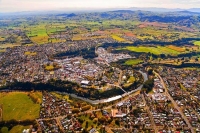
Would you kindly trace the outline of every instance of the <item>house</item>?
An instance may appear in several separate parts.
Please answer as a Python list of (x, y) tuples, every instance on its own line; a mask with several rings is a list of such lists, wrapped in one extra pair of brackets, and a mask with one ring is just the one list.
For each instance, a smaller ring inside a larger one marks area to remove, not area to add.
[(24, 129), (22, 133), (29, 133), (30, 129)]
[(84, 80), (82, 80), (81, 83), (83, 85), (89, 85), (90, 81)]
[(100, 133), (94, 128), (93, 128), (88, 132), (91, 133)]

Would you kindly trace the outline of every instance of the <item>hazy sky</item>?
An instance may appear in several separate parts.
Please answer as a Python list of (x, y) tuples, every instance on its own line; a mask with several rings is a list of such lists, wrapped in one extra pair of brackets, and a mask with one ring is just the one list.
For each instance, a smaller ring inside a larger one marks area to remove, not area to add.
[(49, 10), (68, 9), (74, 9), (79, 8), (83, 9), (98, 8), (106, 8), (135, 7), (156, 7), (175, 8), (199, 8), (200, 6), (200, 0), (0, 0), (0, 12), (7, 12), (26, 11), (40, 10), (39, 11), (45, 10)]

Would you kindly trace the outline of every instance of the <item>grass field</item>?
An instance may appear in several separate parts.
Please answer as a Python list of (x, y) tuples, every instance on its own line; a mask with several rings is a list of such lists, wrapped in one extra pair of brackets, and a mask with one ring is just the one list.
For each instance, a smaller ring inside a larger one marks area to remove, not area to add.
[(158, 51), (158, 48), (154, 47), (147, 47), (141, 46), (137, 47), (133, 46), (129, 46), (125, 48), (123, 48), (123, 49), (135, 52), (139, 52), (150, 53), (148, 52), (158, 55), (162, 53), (159, 49)]
[(200, 46), (200, 41), (196, 41), (195, 40), (194, 45), (196, 45)]
[(45, 26), (47, 25), (41, 24), (40, 24), (36, 26), (29, 27), (28, 32), (26, 32), (27, 36), (29, 36), (31, 40), (35, 43), (40, 44), (48, 43), (48, 38), (50, 37), (48, 37), (46, 28)]
[(7, 44), (2, 44), (1, 43), (0, 48), (11, 48), (17, 46), (22, 46), (20, 44), (14, 43), (15, 44), (5, 43)]
[(143, 61), (139, 59), (129, 59), (131, 60), (127, 60), (125, 63), (125, 65), (136, 65), (142, 63)]
[(69, 99), (69, 95), (62, 95), (55, 92), (52, 92), (50, 93), (60, 99), (63, 99), (69, 102), (69, 103), (73, 102), (73, 101)]
[(17, 125), (18, 126), (14, 126), (9, 132), (10, 133), (23, 133), (21, 132), (25, 129), (29, 129), (30, 127), (31, 126), (27, 126)]
[(111, 35), (111, 37), (115, 40), (119, 42), (125, 42), (126, 40), (116, 35)]
[(128, 87), (134, 83), (136, 79), (134, 78), (136, 77), (131, 76), (130, 77), (127, 81), (128, 82), (124, 84), (123, 87), (126, 87), (124, 88)]
[(0, 133), (9, 133), (8, 128), (6, 127), (0, 127)]
[[(99, 118), (100, 118), (104, 117), (100, 111), (96, 112), (95, 112), (98, 117), (98, 118), (94, 118), (93, 120), (89, 118), (90, 116), (90, 114), (84, 115), (79, 116), (80, 119), (84, 121), (82, 124), (82, 127), (86, 127), (86, 122), (88, 122), (88, 126), (87, 130), (91, 129), (93, 127), (99, 129), (100, 125), (97, 124), (98, 119)], [(96, 124), (95, 122), (96, 120)]]
[(28, 51), (23, 54), (28, 55), (32, 56), (37, 55), (37, 52), (32, 52)]
[(7, 127), (0, 127), (0, 133), (22, 133), (24, 129), (29, 129), (30, 127), (31, 126), (27, 126), (17, 125), (15, 126), (9, 131)]
[(171, 49), (167, 47), (159, 46), (156, 47), (164, 54), (166, 54), (177, 55), (181, 53), (181, 52)]
[(185, 48), (179, 47), (173, 45), (169, 45), (168, 48), (179, 52), (185, 52)]
[(184, 48), (180, 47), (176, 47), (176, 46), (171, 45), (169, 46), (165, 46), (167, 47), (161, 46), (154, 47), (144, 46), (137, 46), (139, 47), (133, 46), (128, 46), (124, 48), (118, 50), (127, 50), (135, 52), (150, 53), (157, 55), (164, 54), (176, 55), (186, 52)]
[(64, 24), (54, 23), (53, 25), (48, 23), (39, 23), (38, 25), (32, 26), (27, 26), (30, 27), (26, 29), (26, 33), (29, 38), (35, 43), (40, 44), (44, 44), (52, 41), (52, 43), (61, 42), (61, 40), (59, 39), (55, 40), (57, 39), (50, 39), (49, 35), (54, 34), (59, 35), (60, 33), (58, 32), (63, 31), (65, 30), (65, 26)]
[(0, 53), (3, 52), (7, 51), (5, 50), (7, 49), (0, 49)]
[(13, 119), (18, 120), (26, 120), (28, 119), (33, 120), (39, 117), (40, 104), (35, 104), (28, 95), (28, 93), (22, 92), (11, 92), (7, 93), (3, 92), (1, 93), (0, 94), (0, 104), (4, 105), (3, 106), (3, 120), (5, 121)]

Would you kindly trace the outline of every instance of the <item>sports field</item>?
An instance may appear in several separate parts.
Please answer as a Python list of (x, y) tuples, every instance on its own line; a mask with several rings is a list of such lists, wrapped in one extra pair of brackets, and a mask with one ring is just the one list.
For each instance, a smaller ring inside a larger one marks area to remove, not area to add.
[[(39, 117), (40, 104), (37, 104), (32, 101), (32, 100), (28, 95), (28, 93), (22, 92), (11, 92), (5, 93), (7, 92), (4, 92), (0, 93), (0, 104), (3, 105), (3, 120), (6, 121), (13, 119), (17, 120), (21, 120), (21, 121), (29, 119), (29, 120), (33, 120)], [(41, 98), (42, 98), (42, 96), (41, 94), (37, 96)]]

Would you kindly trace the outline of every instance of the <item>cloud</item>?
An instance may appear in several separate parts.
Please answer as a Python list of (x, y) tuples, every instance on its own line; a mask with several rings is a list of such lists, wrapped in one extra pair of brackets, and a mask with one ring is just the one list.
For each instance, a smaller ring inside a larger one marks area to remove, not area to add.
[(124, 7), (155, 7), (174, 8), (196, 8), (200, 7), (200, 0), (0, 0), (0, 12), (13, 12), (20, 11), (45, 10), (54, 10), (64, 8), (105, 8)]

